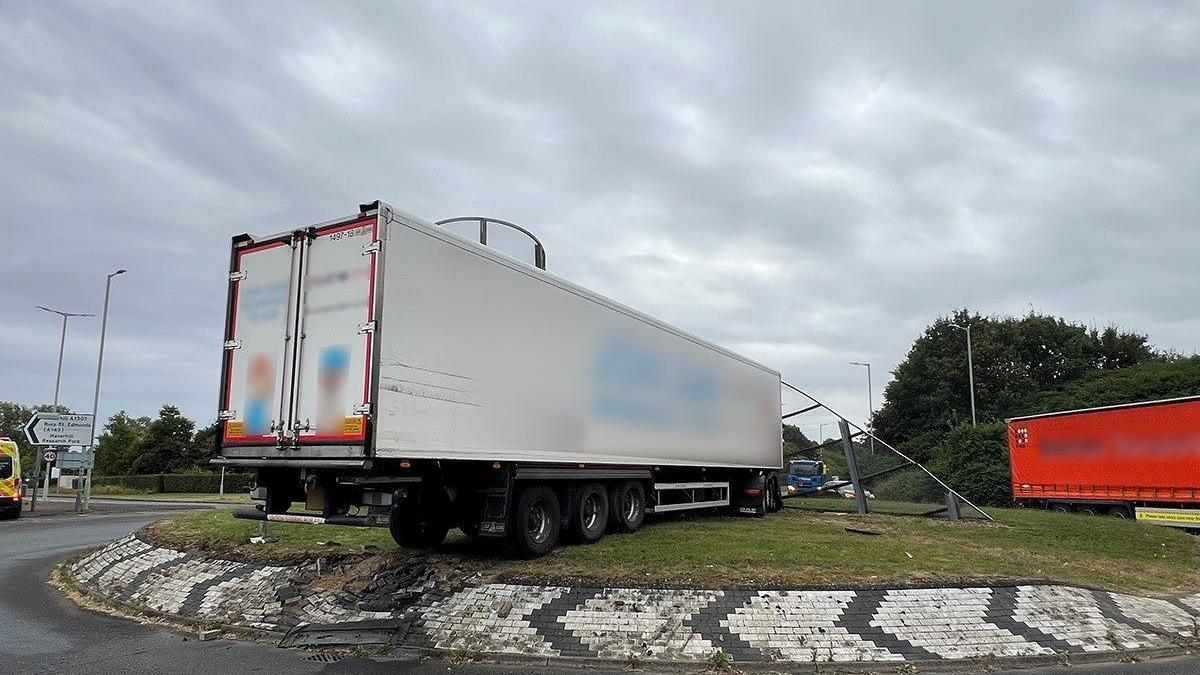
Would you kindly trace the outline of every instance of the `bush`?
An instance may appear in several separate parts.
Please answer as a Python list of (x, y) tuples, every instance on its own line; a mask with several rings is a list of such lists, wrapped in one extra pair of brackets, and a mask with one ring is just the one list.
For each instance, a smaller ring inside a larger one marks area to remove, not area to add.
[[(219, 473), (187, 473), (185, 474), (158, 474), (119, 476), (95, 476), (93, 490), (126, 490), (130, 493), (219, 493), (221, 478)], [(225, 473), (224, 488), (226, 493), (247, 492), (255, 474), (247, 473)], [(120, 492), (107, 492), (103, 494), (123, 494)]]
[(914, 465), (880, 478), (873, 487), (867, 487), (877, 498), (885, 500), (937, 504), (945, 501), (945, 490), (932, 479)]
[(934, 450), (928, 469), (965, 497), (980, 506), (1003, 506), (1011, 504), (1011, 477), (1007, 441), (1007, 427), (1002, 421), (973, 427), (968, 424), (961, 425), (952, 430)]
[(108, 484), (104, 485), (98, 485), (94, 484), (99, 481), (95, 477), (91, 494), (100, 496), (111, 495), (128, 495), (149, 494), (148, 492), (133, 489), (125, 486)]

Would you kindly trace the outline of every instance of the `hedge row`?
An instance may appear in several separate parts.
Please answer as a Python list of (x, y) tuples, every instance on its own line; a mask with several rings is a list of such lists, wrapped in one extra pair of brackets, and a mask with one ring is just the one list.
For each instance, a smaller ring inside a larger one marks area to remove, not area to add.
[[(161, 474), (114, 476), (94, 476), (93, 486), (116, 486), (146, 493), (218, 493), (220, 489), (221, 478), (220, 474)], [(227, 473), (224, 478), (224, 491), (228, 493), (247, 492), (254, 477), (252, 473)]]

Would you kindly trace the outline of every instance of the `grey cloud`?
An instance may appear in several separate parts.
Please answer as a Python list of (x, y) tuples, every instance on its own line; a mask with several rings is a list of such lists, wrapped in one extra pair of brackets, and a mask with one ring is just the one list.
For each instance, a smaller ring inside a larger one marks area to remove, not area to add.
[[(430, 219), (481, 212), (531, 226), (546, 243), (554, 272), (769, 363), (859, 417), (865, 414), (862, 374), (845, 363), (866, 358), (876, 365), (877, 392), (925, 322), (964, 304), (984, 312), (1023, 312), (1032, 304), (1080, 320), (1148, 330), (1155, 344), (1190, 352), (1200, 348), (1191, 309), (1197, 281), (1200, 147), (1200, 13), (1195, 3), (652, 3), (430, 3), (333, 5), (318, 3), (99, 5), (67, 2), (9, 4), (0, 17), (0, 148), (0, 246), (5, 252), (0, 398), (34, 402), (48, 398), (58, 338), (53, 318), (31, 309), (34, 302), (96, 311), (104, 272), (129, 267), (116, 286), (104, 409), (145, 413), (170, 400), (201, 421), (213, 417), (228, 237), (241, 231), (272, 232), (348, 213), (362, 200), (380, 198)], [(64, 387), (68, 405), (87, 406), (98, 325), (73, 324)]]

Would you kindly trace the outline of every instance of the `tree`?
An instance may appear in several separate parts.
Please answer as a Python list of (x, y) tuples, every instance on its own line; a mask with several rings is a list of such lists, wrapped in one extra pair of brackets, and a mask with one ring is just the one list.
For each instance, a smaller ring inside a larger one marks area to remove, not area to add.
[(1183, 357), (1169, 356), (1156, 360), (1118, 369), (1095, 371), (1059, 389), (1043, 392), (1031, 399), (1022, 414), (1027, 414), (1113, 405), (1179, 397), (1200, 395), (1200, 356)]
[(804, 451), (817, 445), (817, 444), (806, 437), (797, 426), (784, 423), (782, 430), (782, 437), (784, 441), (784, 456), (790, 458), (807, 455)]
[[(963, 309), (933, 322), (917, 340), (885, 390), (885, 402), (873, 420), (881, 437), (895, 444), (974, 502), (993, 505), (1008, 503), (1011, 491), (1004, 419), (1022, 415), (1200, 394), (1200, 356), (1185, 357), (1159, 354), (1149, 347), (1146, 336), (1109, 327), (1099, 331), (1058, 318), (1031, 313), (1023, 317), (983, 317)], [(970, 389), (967, 368), (965, 336), (951, 324), (965, 325), (971, 324), (979, 427), (970, 427)], [(897, 487), (912, 487), (897, 478)]]
[(137, 455), (141, 450), (141, 443), (151, 423), (150, 417), (133, 418), (122, 410), (110, 417), (97, 441), (95, 464), (95, 472), (99, 475), (124, 475), (133, 473), (132, 466)]
[[(37, 465), (37, 449), (29, 444), (24, 433), (24, 427), (35, 412), (51, 412), (55, 411), (54, 405), (46, 404), (33, 407), (28, 407), (15, 402), (1, 401), (0, 406), (0, 437), (6, 436), (15, 442), (19, 449), (21, 465), (26, 475), (32, 475)], [(61, 405), (56, 410), (61, 413), (70, 413), (70, 409)]]
[(217, 456), (217, 443), (220, 426), (219, 420), (199, 430), (192, 441), (183, 462), (183, 468), (196, 468), (210, 470), (209, 461)]
[(149, 423), (143, 436), (136, 447), (136, 453), (132, 460), (130, 468), (133, 473), (142, 474), (171, 472), (184, 468), (193, 439), (195, 423), (183, 416), (176, 406), (167, 404), (161, 407), (158, 417)]
[(1011, 503), (1011, 477), (1007, 443), (1006, 425), (1002, 422), (993, 422), (973, 427), (969, 424), (964, 424), (952, 430), (934, 451), (928, 467), (936, 475), (973, 503), (980, 506), (1003, 506)]
[(1032, 314), (1021, 317), (983, 317), (964, 309), (934, 321), (914, 343), (904, 361), (897, 368), (884, 393), (885, 402), (873, 419), (879, 437), (902, 444), (929, 432), (941, 437), (970, 418), (970, 395), (965, 336), (951, 324), (971, 324), (977, 415), (980, 422), (997, 421), (1028, 411), (1031, 402), (1048, 391), (1061, 389), (1089, 374), (1103, 370), (1120, 369), (1160, 359), (1147, 345), (1147, 337), (1107, 327), (1103, 333), (1056, 317)]

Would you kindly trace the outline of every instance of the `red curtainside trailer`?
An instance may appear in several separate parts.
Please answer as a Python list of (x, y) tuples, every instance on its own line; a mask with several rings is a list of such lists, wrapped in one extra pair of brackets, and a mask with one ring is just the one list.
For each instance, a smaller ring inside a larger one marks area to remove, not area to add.
[(1200, 396), (1088, 409), (1057, 412), (1008, 419), (1008, 434), (1013, 496), (1018, 503), (1066, 512), (1102, 513), (1180, 527), (1200, 528)]

